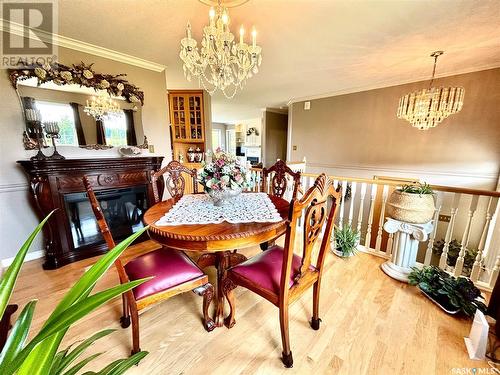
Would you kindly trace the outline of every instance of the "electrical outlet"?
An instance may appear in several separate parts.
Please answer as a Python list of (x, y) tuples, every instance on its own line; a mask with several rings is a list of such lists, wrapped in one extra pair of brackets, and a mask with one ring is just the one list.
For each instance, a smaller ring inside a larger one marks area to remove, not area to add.
[(451, 220), (451, 216), (449, 215), (440, 214), (438, 220), (439, 221), (449, 223)]
[(294, 150), (292, 151), (297, 151), (297, 145), (293, 145), (292, 149)]

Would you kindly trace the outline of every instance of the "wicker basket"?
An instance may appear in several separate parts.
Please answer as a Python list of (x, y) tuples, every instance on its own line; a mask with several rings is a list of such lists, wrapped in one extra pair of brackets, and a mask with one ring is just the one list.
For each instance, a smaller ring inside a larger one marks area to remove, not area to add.
[(433, 194), (422, 194), (422, 195), (403, 192), (395, 190), (388, 199), (386, 208), (388, 216), (396, 220), (417, 224), (421, 224), (429, 222), (433, 217), (435, 209)]

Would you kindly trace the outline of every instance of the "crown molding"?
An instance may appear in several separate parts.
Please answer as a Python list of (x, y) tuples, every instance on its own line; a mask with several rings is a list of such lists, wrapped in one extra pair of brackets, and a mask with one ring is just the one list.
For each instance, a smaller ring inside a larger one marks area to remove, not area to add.
[[(156, 63), (134, 56), (126, 54), (113, 50), (57, 34), (48, 32), (33, 28), (29, 29), (37, 31), (37, 36), (44, 42), (50, 43), (54, 45), (82, 52), (101, 57), (142, 68), (156, 72), (164, 72), (167, 66)], [(3, 19), (0, 19), (0, 31), (10, 32), (15, 35), (24, 36), (24, 25)]]
[[(343, 95), (367, 91), (397, 86), (424, 81), (428, 81), (430, 80), (428, 75), (423, 75), (421, 76), (402, 81), (381, 83), (374, 85), (370, 85), (348, 88), (330, 92), (314, 95), (292, 98), (287, 103), (287, 107), (295, 103)], [(448, 77), (491, 69), (500, 68), (500, 63), (496, 63), (483, 65), (471, 68), (460, 70), (452, 73), (436, 74), (435, 79)]]

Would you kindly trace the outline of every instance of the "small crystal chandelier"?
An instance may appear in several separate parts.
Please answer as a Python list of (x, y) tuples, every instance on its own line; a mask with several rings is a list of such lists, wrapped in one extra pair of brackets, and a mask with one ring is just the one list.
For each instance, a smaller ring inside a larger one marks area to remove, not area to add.
[(438, 57), (445, 53), (442, 51), (435, 51), (430, 56), (434, 58), (434, 64), (431, 82), (428, 89), (423, 89), (406, 95), (400, 98), (397, 114), (397, 118), (407, 120), (412, 126), (422, 130), (427, 130), (436, 126), (450, 115), (457, 113), (462, 109), (464, 96), (464, 87), (432, 87), (435, 74)]
[(86, 105), (84, 108), (84, 112), (88, 115), (93, 117), (97, 120), (102, 120), (103, 118), (118, 114), (121, 109), (119, 105), (114, 101), (111, 98), (105, 91), (100, 94), (92, 97), (90, 101), (88, 100), (86, 101)]
[(186, 78), (190, 81), (192, 76), (197, 77), (202, 86), (212, 95), (219, 88), (227, 99), (233, 98), (238, 89), (242, 89), (246, 79), (257, 73), (262, 60), (261, 47), (256, 45), (256, 29), (252, 30), (252, 45), (246, 44), (244, 38), (245, 31), (242, 25), (240, 29), (239, 42), (236, 42), (234, 36), (229, 29), (230, 20), (227, 8), (222, 5), (220, 0), (218, 0), (216, 8), (210, 8), (209, 15), (209, 25), (204, 27), (201, 47), (197, 48), (197, 41), (191, 37), (191, 25), (187, 25), (187, 37), (181, 40), (180, 57), (184, 63), (183, 68)]

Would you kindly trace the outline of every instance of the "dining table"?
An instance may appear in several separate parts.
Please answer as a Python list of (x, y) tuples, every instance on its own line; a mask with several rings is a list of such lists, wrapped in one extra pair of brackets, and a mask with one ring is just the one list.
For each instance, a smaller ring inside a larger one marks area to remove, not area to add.
[[(286, 232), (290, 204), (285, 199), (271, 195), (267, 195), (280, 216), (279, 221), (267, 222), (248, 222), (236, 223), (225, 221), (218, 223), (170, 225), (162, 225), (158, 222), (178, 203), (172, 199), (168, 199), (151, 206), (145, 213), (143, 219), (144, 223), (149, 226), (148, 232), (151, 239), (164, 246), (165, 250), (172, 249), (183, 250), (201, 254), (197, 261), (198, 266), (202, 269), (213, 265), (217, 271), (217, 281), (214, 322), (218, 328), (224, 325), (224, 294), (222, 289), (223, 281), (229, 268), (248, 260), (238, 250), (259, 245), (265, 243), (271, 242)], [(246, 194), (264, 194), (262, 193), (242, 193)], [(232, 205), (229, 200), (226, 205)]]

